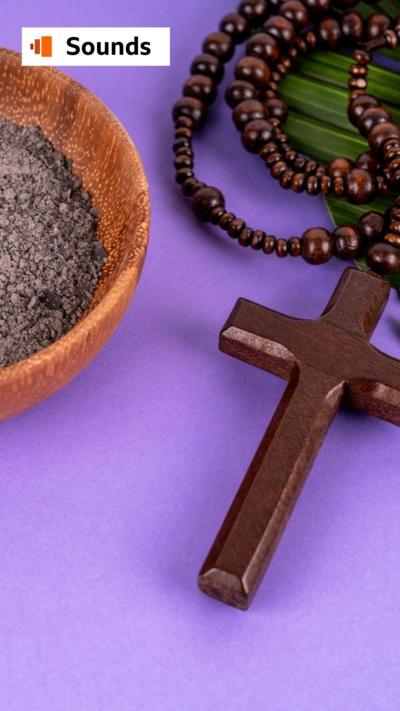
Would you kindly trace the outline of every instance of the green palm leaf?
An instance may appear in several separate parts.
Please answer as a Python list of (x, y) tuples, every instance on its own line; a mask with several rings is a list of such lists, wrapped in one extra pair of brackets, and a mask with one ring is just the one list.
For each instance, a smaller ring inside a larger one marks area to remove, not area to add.
[[(348, 70), (351, 59), (349, 55), (326, 51), (316, 51), (299, 61), (295, 72), (289, 74), (282, 83), (281, 96), (287, 103), (290, 109), (285, 128), (294, 146), (313, 158), (325, 163), (338, 156), (346, 156), (353, 159), (368, 148), (367, 142), (349, 122), (347, 118), (348, 96)], [(395, 121), (400, 124), (400, 74), (387, 68), (374, 64), (370, 66), (368, 90), (379, 98), (387, 106)], [(355, 223), (363, 212), (370, 209), (384, 211), (393, 203), (395, 197), (393, 193), (384, 198), (378, 198), (367, 206), (350, 205), (347, 200), (330, 197), (325, 198), (329, 210), (335, 225)], [(398, 0), (384, 0), (374, 7), (394, 17), (399, 13)], [(400, 50), (383, 53), (400, 62)], [(361, 13), (367, 15), (371, 13), (371, 7), (361, 3), (359, 7)], [(400, 274), (391, 278), (392, 285), (400, 289)], [(360, 268), (365, 268), (365, 263), (360, 259), (359, 264)]]

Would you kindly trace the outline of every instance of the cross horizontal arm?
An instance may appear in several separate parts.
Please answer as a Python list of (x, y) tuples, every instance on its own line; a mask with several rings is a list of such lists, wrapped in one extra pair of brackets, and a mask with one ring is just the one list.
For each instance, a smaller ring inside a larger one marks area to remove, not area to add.
[(351, 406), (369, 413), (369, 414), (400, 426), (400, 361), (387, 355), (369, 344), (365, 351), (365, 359), (362, 365), (368, 376), (364, 378), (355, 378), (348, 383), (346, 400)]
[(282, 377), (288, 379), (296, 362), (295, 353), (295, 346), (297, 338), (296, 329), (302, 321), (282, 314), (245, 299), (239, 299), (221, 332), (219, 343), (220, 350), (228, 354)]

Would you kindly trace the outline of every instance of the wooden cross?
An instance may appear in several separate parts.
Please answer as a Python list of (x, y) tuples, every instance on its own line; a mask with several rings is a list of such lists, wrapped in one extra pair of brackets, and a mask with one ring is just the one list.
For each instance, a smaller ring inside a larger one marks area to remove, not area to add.
[(390, 291), (389, 284), (379, 277), (350, 268), (344, 271), (324, 312), (318, 320), (302, 320), (289, 317), (240, 298), (220, 335), (220, 349), (226, 353), (287, 379), (289, 383), (212, 547), (199, 574), (199, 587), (207, 594), (241, 609), (247, 609), (268, 565), (319, 448), (340, 405), (345, 404), (400, 426), (400, 361), (386, 355), (371, 345), (369, 339), (385, 307)]

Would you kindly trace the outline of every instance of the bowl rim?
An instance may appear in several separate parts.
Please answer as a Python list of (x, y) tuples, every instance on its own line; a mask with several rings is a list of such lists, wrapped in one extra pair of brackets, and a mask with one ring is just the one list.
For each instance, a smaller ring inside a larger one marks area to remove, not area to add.
[[(55, 67), (35, 66), (25, 67), (35, 72), (53, 75), (66, 84), (72, 86), (89, 99), (93, 105), (109, 118), (122, 137), (127, 141), (135, 167), (136, 176), (139, 194), (147, 199), (141, 199), (142, 216), (134, 230), (134, 237), (127, 253), (120, 273), (95, 306), (82, 316), (76, 324), (52, 344), (17, 362), (4, 367), (0, 368), (0, 385), (5, 381), (11, 381), (18, 373), (18, 381), (26, 376), (32, 377), (32, 371), (43, 367), (44, 363), (50, 361), (54, 363), (65, 356), (65, 349), (68, 342), (71, 338), (75, 341), (84, 340), (88, 333), (113, 312), (116, 303), (120, 301), (121, 297), (134, 290), (142, 268), (149, 238), (150, 224), (150, 195), (148, 183), (141, 158), (139, 152), (125, 128), (112, 111), (92, 92), (75, 79)], [(5, 56), (15, 61), (21, 62), (21, 53), (0, 46), (0, 57)], [(132, 295), (129, 295), (127, 306)]]

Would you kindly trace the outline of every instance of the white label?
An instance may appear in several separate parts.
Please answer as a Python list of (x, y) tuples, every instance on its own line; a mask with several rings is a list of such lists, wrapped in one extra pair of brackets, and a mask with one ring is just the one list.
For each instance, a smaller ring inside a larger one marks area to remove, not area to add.
[(22, 27), (22, 65), (31, 66), (170, 66), (170, 27), (129, 28), (103, 27), (98, 28), (44, 27)]

